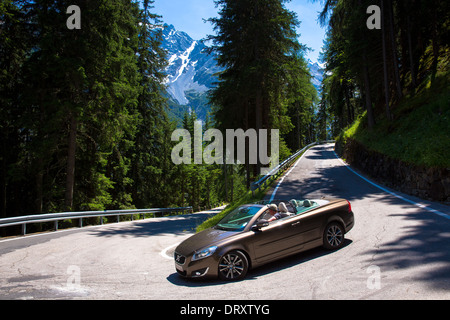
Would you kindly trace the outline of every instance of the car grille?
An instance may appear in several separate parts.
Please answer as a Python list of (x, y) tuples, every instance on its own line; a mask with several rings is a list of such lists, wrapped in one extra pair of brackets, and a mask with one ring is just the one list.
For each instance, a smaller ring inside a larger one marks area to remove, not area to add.
[(180, 265), (183, 265), (185, 263), (186, 259), (184, 256), (175, 252), (174, 255), (175, 262)]

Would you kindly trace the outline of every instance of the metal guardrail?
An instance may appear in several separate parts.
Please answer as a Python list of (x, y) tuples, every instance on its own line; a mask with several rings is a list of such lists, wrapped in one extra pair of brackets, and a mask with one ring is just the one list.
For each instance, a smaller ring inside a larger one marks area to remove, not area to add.
[(152, 213), (155, 218), (157, 213), (180, 213), (185, 214), (186, 212), (191, 213), (193, 212), (193, 207), (182, 207), (178, 208), (161, 208), (145, 209), (123, 210), (97, 211), (74, 212), (43, 214), (6, 218), (0, 219), (0, 228), (18, 225), (22, 225), (22, 234), (26, 236), (26, 228), (27, 224), (50, 222), (55, 222), (54, 229), (58, 231), (58, 222), (63, 220), (76, 219), (80, 220), (79, 224), (80, 228), (83, 227), (83, 219), (86, 218), (100, 217), (100, 224), (103, 224), (103, 217), (107, 217), (116, 216), (119, 223), (121, 215), (131, 215), (133, 221), (133, 215), (142, 215), (142, 218), (145, 219), (145, 214)]
[(298, 151), (285, 160), (283, 162), (273, 169), (266, 175), (261, 178), (257, 181), (251, 184), (251, 189), (252, 193), (264, 186), (265, 186), (267, 182), (271, 183), (278, 175), (278, 173), (282, 172), (283, 170), (291, 165), (297, 157), (313, 146), (318, 145), (325, 143), (331, 143), (336, 141), (330, 140), (328, 141), (322, 141), (313, 143), (309, 145)]
[[(181, 207), (179, 208), (161, 208), (145, 209), (123, 210), (97, 211), (73, 212), (31, 215), (26, 216), (6, 218), (0, 219), (0, 228), (18, 225), (22, 225), (22, 234), (26, 236), (26, 228), (27, 224), (50, 222), (54, 222), (54, 229), (58, 231), (58, 222), (64, 220), (75, 219), (79, 219), (79, 224), (80, 228), (83, 227), (83, 219), (86, 218), (100, 217), (101, 219), (100, 224), (103, 224), (103, 217), (117, 216), (117, 223), (121, 215), (131, 215), (133, 221), (133, 215), (142, 215), (142, 218), (145, 219), (145, 214), (152, 213), (154, 218), (157, 213), (180, 213), (193, 212), (193, 207)], [(268, 182), (270, 182), (277, 177), (279, 173), (292, 164), (295, 159), (309, 148), (324, 143), (330, 143), (335, 141), (324, 141), (313, 143), (298, 151), (269, 172), (269, 173), (261, 178), (257, 181), (251, 184), (251, 188), (252, 192), (258, 190)]]

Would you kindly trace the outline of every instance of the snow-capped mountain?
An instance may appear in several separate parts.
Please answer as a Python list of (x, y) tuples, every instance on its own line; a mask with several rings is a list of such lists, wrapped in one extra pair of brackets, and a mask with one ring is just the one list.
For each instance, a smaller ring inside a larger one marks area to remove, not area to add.
[[(201, 41), (192, 39), (188, 34), (182, 31), (177, 31), (173, 25), (165, 24), (163, 31), (163, 41), (162, 45), (163, 49), (167, 50), (167, 56), (169, 64), (166, 70), (167, 74), (166, 84), (171, 100), (172, 111), (179, 116), (182, 116), (184, 110), (188, 109), (196, 112), (198, 118), (204, 120), (210, 108), (207, 101), (206, 92), (213, 87), (217, 79), (216, 73), (223, 71), (217, 64), (214, 53), (209, 54), (205, 51), (206, 47)], [(313, 84), (319, 92), (323, 76), (323, 70), (318, 63), (314, 63), (308, 59), (308, 63), (313, 79)]]
[(321, 90), (321, 86), (323, 79), (324, 69), (316, 62), (312, 62), (309, 58), (308, 61), (308, 66), (310, 70), (310, 72), (312, 76), (312, 82), (317, 91), (320, 92)]
[(191, 99), (197, 99), (212, 87), (217, 78), (214, 74), (222, 70), (217, 65), (214, 54), (209, 54), (205, 52), (206, 46), (200, 41), (194, 40), (185, 32), (175, 30), (174, 26), (170, 25), (164, 25), (162, 47), (167, 50), (167, 54), (169, 65), (166, 71), (168, 76), (166, 80), (170, 96), (181, 105), (188, 105), (192, 103)]

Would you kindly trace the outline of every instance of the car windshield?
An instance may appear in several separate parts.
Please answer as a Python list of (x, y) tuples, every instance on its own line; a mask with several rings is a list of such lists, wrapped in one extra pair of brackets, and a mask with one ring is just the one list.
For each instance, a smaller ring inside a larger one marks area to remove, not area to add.
[(216, 228), (225, 230), (234, 231), (239, 231), (243, 230), (248, 223), (253, 217), (261, 208), (260, 206), (241, 206), (231, 212), (220, 221), (216, 226)]

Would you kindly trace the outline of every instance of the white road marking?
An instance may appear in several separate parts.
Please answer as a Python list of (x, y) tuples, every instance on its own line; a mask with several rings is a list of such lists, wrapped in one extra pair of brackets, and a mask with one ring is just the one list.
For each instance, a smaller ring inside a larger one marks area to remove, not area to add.
[(272, 202), (273, 201), (278, 190), (280, 186), (286, 177), (289, 175), (302, 159), (304, 156), (310, 149), (309, 149), (305, 151), (301, 156), (290, 170), (281, 178), (273, 192), (269, 201), (270, 202)]
[[(450, 220), (450, 216), (449, 215), (437, 210), (416, 202), (412, 200), (408, 199), (389, 190), (373, 182), (359, 174), (355, 171), (337, 155), (335, 151), (333, 150), (335, 156), (346, 168), (359, 177), (370, 184), (389, 194), (390, 194), (406, 202), (440, 216), (446, 219)], [(286, 177), (291, 173), (293, 169), (295, 169), (298, 164), (302, 159), (307, 152), (312, 149), (308, 149), (308, 150), (304, 152), (302, 156), (298, 159), (294, 166), (281, 178), (274, 190), (269, 201), (273, 201), (280, 186), (283, 182)]]
[(430, 212), (440, 216), (446, 219), (450, 220), (450, 216), (444, 213), (421, 204), (397, 194), (373, 182), (359, 174), (355, 171), (337, 155), (335, 151), (333, 151), (333, 152), (336, 157), (345, 167), (356, 175), (370, 184), (378, 188), (383, 191), (392, 195), (400, 199), (413, 205), (426, 210)]
[(170, 255), (169, 256), (167, 252), (171, 249), (179, 245), (179, 243), (177, 243), (175, 244), (170, 246), (162, 250), (160, 253), (161, 256), (166, 259), (172, 260), (174, 259), (173, 256)]

